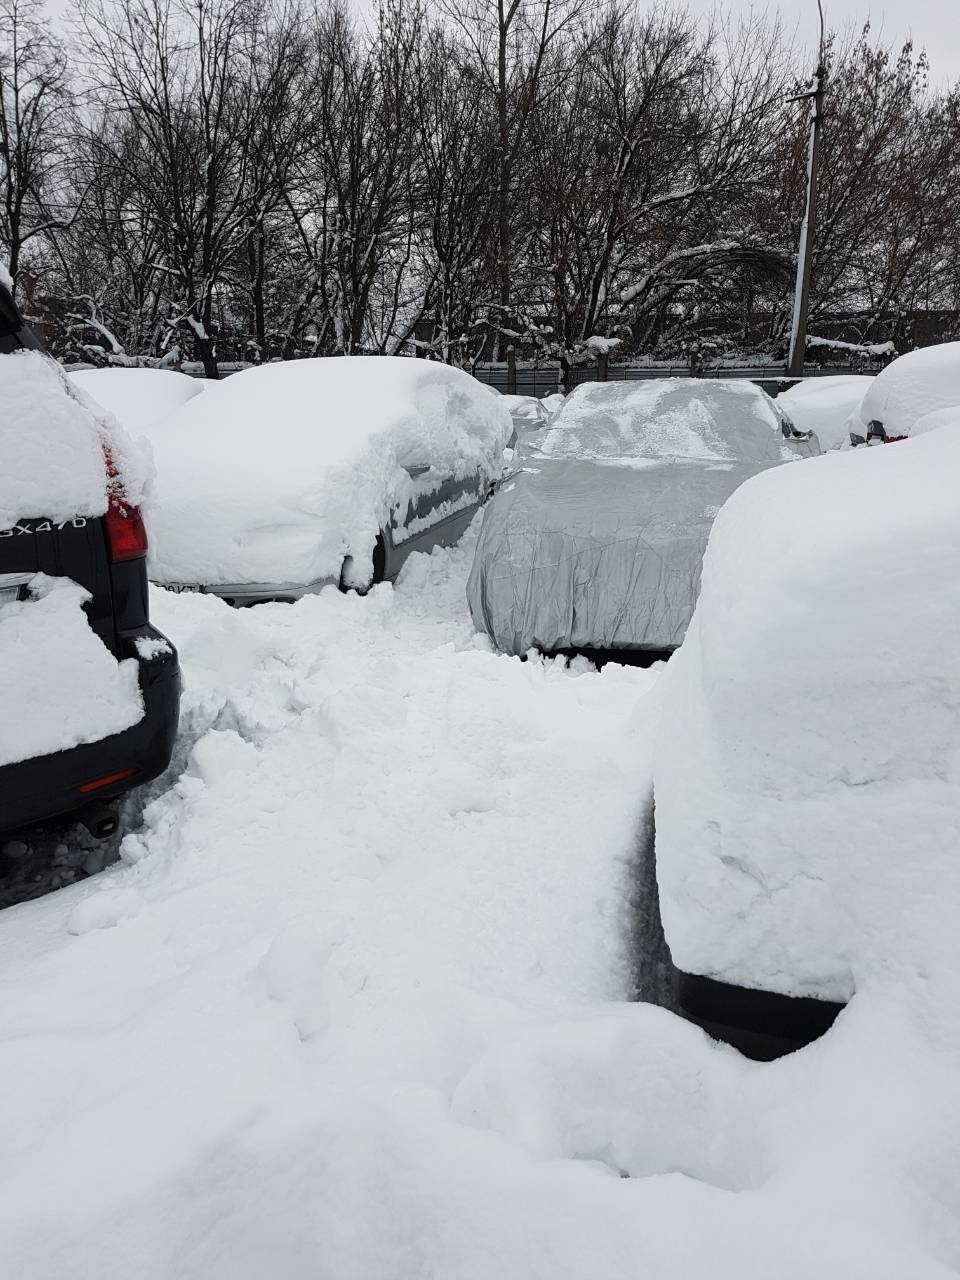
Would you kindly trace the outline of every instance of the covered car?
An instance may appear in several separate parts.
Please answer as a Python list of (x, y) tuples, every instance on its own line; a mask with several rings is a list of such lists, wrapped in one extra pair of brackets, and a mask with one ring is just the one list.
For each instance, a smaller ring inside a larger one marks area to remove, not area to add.
[(776, 402), (788, 415), (797, 428), (814, 432), (817, 436), (822, 450), (849, 447), (849, 420), (858, 409), (873, 382), (873, 375), (848, 375), (808, 376), (779, 395)]
[(462, 370), (418, 358), (340, 357), (279, 362), (247, 369), (211, 386), (150, 432), (157, 469), (158, 506), (152, 525), (151, 577), (173, 588), (212, 591), (234, 603), (296, 598), (330, 584), (361, 587), (395, 576), (410, 552), (457, 541), (502, 472), (504, 450), (513, 428), (507, 407)]
[(194, 378), (174, 370), (130, 367), (107, 367), (70, 371), (70, 381), (117, 418), (130, 431), (137, 434), (165, 420), (185, 403), (203, 392), (206, 384), (202, 378)]
[(669, 665), (655, 772), (656, 861), (662, 917), (682, 1008), (699, 1023), (763, 1056), (822, 1032), (857, 991), (894, 973), (902, 975), (919, 1017), (944, 980), (956, 976), (956, 923), (960, 902), (960, 656), (952, 638), (960, 632), (960, 411), (955, 422), (891, 450), (826, 455), (807, 466), (781, 469), (753, 478), (728, 501), (714, 525), (704, 563), (702, 591), (686, 640)]
[(918, 422), (932, 414), (960, 406), (960, 342), (951, 342), (918, 349), (897, 358), (876, 376), (859, 406), (851, 415), (849, 426), (851, 443), (856, 444), (893, 441), (909, 438)]
[(587, 383), (577, 388), (551, 423), (521, 446), (521, 470), (502, 485), (486, 508), (467, 591), (472, 620), (504, 651), (520, 655), (535, 647), (547, 652), (572, 649), (669, 650), (681, 643), (697, 598), (702, 556), (713, 520), (727, 497), (750, 475), (820, 451), (815, 437), (801, 434), (763, 390), (746, 381), (656, 379), (639, 382)]

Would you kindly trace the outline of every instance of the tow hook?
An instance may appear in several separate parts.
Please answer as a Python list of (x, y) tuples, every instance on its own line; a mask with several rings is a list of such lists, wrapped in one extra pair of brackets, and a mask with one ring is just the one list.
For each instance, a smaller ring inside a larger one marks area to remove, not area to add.
[(82, 824), (96, 839), (105, 839), (115, 834), (119, 827), (119, 815), (115, 809), (100, 801), (91, 801), (76, 813), (76, 820)]

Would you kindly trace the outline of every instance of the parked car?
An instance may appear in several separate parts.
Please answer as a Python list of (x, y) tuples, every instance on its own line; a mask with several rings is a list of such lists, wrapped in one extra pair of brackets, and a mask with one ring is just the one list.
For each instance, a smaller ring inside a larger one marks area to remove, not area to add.
[(108, 835), (117, 821), (104, 802), (161, 773), (169, 764), (178, 721), (180, 678), (176, 650), (149, 622), (145, 529), (137, 506), (149, 469), (111, 419), (97, 416), (72, 387), (59, 367), (39, 350), (4, 281), (0, 280), (0, 703), (0, 829), (6, 831), (85, 808), (93, 832)]
[(550, 407), (544, 399), (533, 396), (504, 394), (501, 399), (510, 412), (514, 428), (514, 434), (512, 438), (512, 446), (516, 444), (525, 433), (538, 430), (547, 424), (556, 410), (556, 406)]
[(503, 402), (462, 370), (419, 358), (357, 357), (294, 360), (247, 369), (211, 386), (150, 432), (157, 467), (159, 502), (153, 521), (152, 579), (172, 589), (212, 592), (237, 605), (296, 598), (331, 584), (361, 589), (396, 576), (409, 554), (457, 542), (503, 471), (503, 452), (513, 430), (510, 415)]
[(849, 420), (856, 412), (873, 382), (872, 375), (827, 375), (807, 377), (777, 396), (777, 403), (799, 430), (811, 430), (816, 434), (822, 450), (837, 449), (850, 446)]
[(859, 406), (850, 416), (849, 430), (851, 444), (856, 445), (894, 442), (911, 436), (918, 422), (927, 417), (960, 406), (960, 341), (922, 348), (896, 358), (876, 376)]
[(670, 650), (681, 643), (697, 598), (701, 562), (711, 524), (724, 501), (744, 480), (758, 472), (820, 451), (815, 436), (798, 431), (770, 397), (750, 382), (686, 379), (654, 379), (640, 382), (587, 383), (577, 387), (548, 426), (521, 444), (522, 470), (499, 489), (485, 511), (467, 591), (472, 620), (505, 652), (521, 655), (534, 646), (546, 652), (569, 650)]
[(106, 367), (70, 371), (69, 376), (72, 382), (115, 417), (133, 434), (138, 434), (168, 419), (178, 408), (205, 390), (205, 379), (192, 377), (174, 370), (130, 367)]
[(922, 1000), (955, 971), (955, 910), (960, 883), (960, 657), (951, 638), (960, 632), (960, 412), (950, 424), (892, 450), (831, 454), (808, 466), (777, 469), (749, 480), (725, 505), (711, 531), (698, 606), (682, 647), (670, 663), (655, 763), (656, 860), (661, 912), (681, 1009), (694, 1021), (758, 1057), (772, 1057), (824, 1033), (860, 987), (900, 972), (922, 1018)]

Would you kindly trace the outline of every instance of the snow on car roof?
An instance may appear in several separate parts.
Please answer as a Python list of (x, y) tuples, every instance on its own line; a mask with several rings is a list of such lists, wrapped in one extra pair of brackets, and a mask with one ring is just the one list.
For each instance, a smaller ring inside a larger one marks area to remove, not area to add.
[(543, 457), (624, 465), (646, 460), (749, 461), (779, 461), (784, 455), (780, 421), (770, 399), (752, 383), (706, 379), (648, 379), (643, 381), (581, 384), (566, 400), (558, 414), (536, 443)]
[[(244, 582), (309, 582), (338, 574), (348, 552), (362, 567), (394, 505), (436, 487), (444, 476), (497, 478), (502, 468), (502, 452), (513, 428), (509, 413), (502, 401), (460, 369), (416, 358), (359, 356), (295, 360), (250, 368), (206, 389), (151, 433), (159, 472), (160, 505), (153, 528), (153, 572), (158, 581), (217, 583)], [(431, 470), (415, 482), (408, 471)]]
[(146, 368), (111, 367), (70, 372), (70, 380), (116, 417), (130, 431), (140, 432), (169, 417), (174, 411), (204, 390), (205, 382), (173, 370)]
[(920, 418), (936, 410), (960, 405), (960, 342), (951, 342), (919, 349), (899, 357), (879, 373), (865, 395), (859, 410), (860, 421), (865, 425), (878, 420), (888, 436), (909, 435), (913, 424)]
[(134, 504), (142, 503), (151, 471), (150, 455), (132, 442), (113, 419), (70, 386), (64, 372), (48, 357), (36, 351), (17, 351), (0, 356), (0, 529), (9, 528), (20, 519), (40, 516), (55, 520), (103, 515), (107, 506), (107, 482), (103, 448), (108, 447), (127, 498)]

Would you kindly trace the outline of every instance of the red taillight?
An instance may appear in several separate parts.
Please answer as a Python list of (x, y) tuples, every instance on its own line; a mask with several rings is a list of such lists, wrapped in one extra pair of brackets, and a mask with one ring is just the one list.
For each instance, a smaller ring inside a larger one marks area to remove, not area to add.
[(137, 771), (131, 768), (108, 775), (98, 779), (92, 780), (79, 786), (79, 791), (83, 793), (89, 793), (125, 779), (131, 776)]
[(111, 494), (105, 520), (109, 556), (112, 562), (131, 560), (145, 555), (148, 547), (146, 531), (138, 508), (127, 505), (116, 495)]

